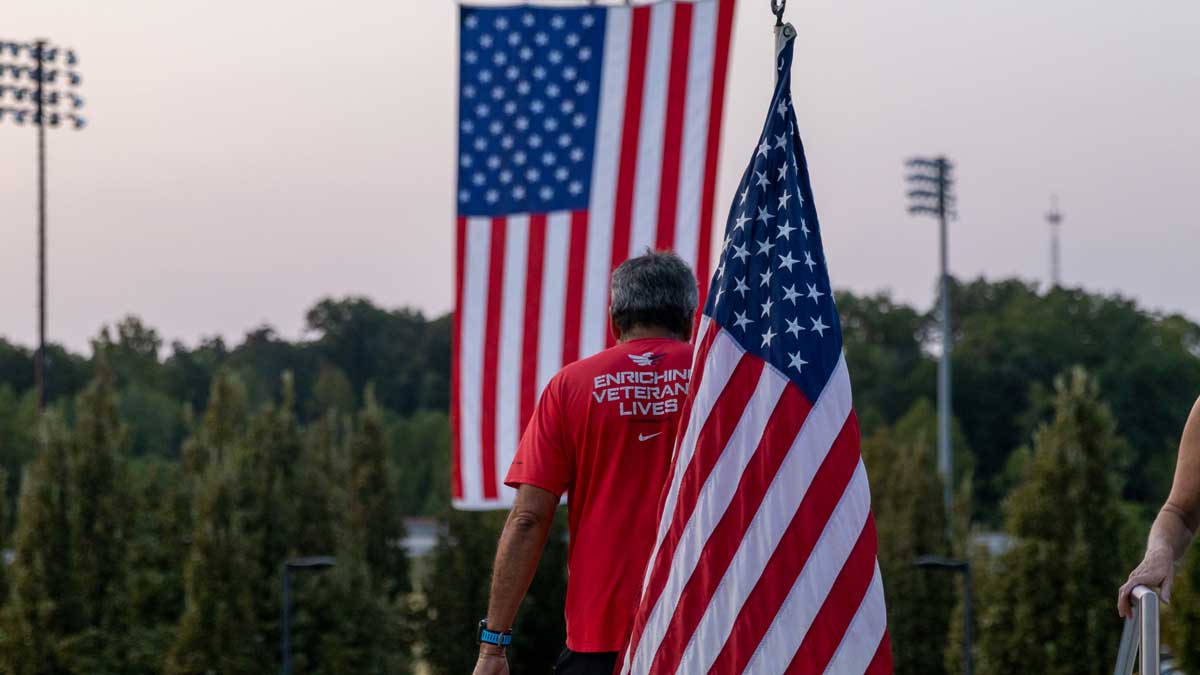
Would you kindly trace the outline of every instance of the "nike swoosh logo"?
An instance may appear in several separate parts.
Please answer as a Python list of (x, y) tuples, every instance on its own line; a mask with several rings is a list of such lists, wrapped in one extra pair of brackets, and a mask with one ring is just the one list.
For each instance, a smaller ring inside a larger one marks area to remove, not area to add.
[(647, 435), (639, 434), (639, 441), (645, 441), (661, 435), (664, 432), (658, 432), (656, 433)]

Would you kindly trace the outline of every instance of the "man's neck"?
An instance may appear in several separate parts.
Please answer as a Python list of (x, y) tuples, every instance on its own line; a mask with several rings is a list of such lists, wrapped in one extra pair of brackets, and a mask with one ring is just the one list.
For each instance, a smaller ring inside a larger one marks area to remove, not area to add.
[(627, 332), (622, 334), (617, 343), (625, 343), (631, 341), (640, 339), (665, 338), (678, 340), (679, 336), (666, 328), (654, 326), (649, 327), (643, 326), (635, 326)]

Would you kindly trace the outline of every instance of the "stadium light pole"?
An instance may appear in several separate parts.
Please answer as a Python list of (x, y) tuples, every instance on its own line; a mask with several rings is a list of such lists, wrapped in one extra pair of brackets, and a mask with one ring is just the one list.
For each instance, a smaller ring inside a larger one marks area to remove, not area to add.
[(57, 47), (44, 38), (30, 42), (0, 41), (0, 121), (11, 119), (15, 124), (23, 125), (29, 120), (38, 130), (38, 348), (35, 357), (35, 381), (39, 414), (45, 409), (47, 372), (46, 363), (46, 182), (45, 134), (47, 126), (54, 128), (64, 125), (80, 130), (87, 124), (78, 111), (85, 103), (76, 91), (82, 80), (76, 69), (78, 60), (74, 50)]
[(918, 557), (913, 563), (917, 568), (941, 570), (960, 573), (964, 574), (964, 607), (963, 630), (964, 645), (963, 654), (963, 669), (964, 675), (972, 675), (973, 671), (972, 650), (973, 598), (973, 586), (969, 561), (952, 559), (940, 556), (927, 555)]
[(952, 513), (953, 471), (951, 440), (951, 359), (953, 338), (951, 328), (950, 281), (948, 269), (948, 219), (954, 216), (953, 163), (943, 156), (932, 158), (919, 157), (908, 160), (909, 213), (915, 215), (930, 215), (938, 218), (940, 225), (940, 314), (942, 347), (938, 373), (938, 469), (943, 479), (943, 495), (947, 534), (951, 533)]
[(291, 628), (290, 607), (291, 603), (290, 574), (292, 570), (317, 570), (333, 567), (336, 563), (336, 559), (331, 556), (315, 556), (286, 560), (282, 567), (281, 580), (281, 625), (280, 644), (283, 675), (291, 675), (290, 632)]

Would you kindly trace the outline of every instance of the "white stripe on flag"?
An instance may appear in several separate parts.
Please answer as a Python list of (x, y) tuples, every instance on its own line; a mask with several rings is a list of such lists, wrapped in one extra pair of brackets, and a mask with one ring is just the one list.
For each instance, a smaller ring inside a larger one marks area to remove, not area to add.
[(674, 460), (675, 468), (664, 505), (654, 548), (651, 554), (643, 584), (643, 593), (661, 545), (670, 526), (670, 515), (675, 510), (682, 476), (693, 455), (697, 437), (744, 352), (735, 340), (715, 323), (709, 330), (719, 330), (709, 351), (705, 362), (703, 375), (694, 395), (687, 428), (683, 430), (682, 440), (677, 441), (677, 455)]
[(886, 630), (886, 612), (884, 592), (879, 566), (877, 561), (872, 581), (856, 614), (837, 650), (826, 669), (827, 673), (864, 673), (870, 665)]
[(612, 7), (607, 10), (607, 17), (598, 116), (589, 204), (589, 221), (580, 336), (580, 358), (589, 356), (604, 349), (608, 332), (608, 294), (611, 263), (612, 232), (628, 69), (632, 10), (627, 7)]
[(536, 382), (539, 395), (547, 383), (562, 366), (562, 359), (565, 307), (565, 292), (567, 284), (567, 269), (571, 223), (571, 212), (551, 212), (547, 217), (543, 266), (542, 296), (540, 309), (537, 377)]
[[(813, 478), (842, 429), (852, 409), (846, 364), (843, 356), (839, 361), (819, 399), (810, 412), (766, 493), (762, 502), (692, 637), (681, 663), (680, 672), (706, 672), (715, 660), (729, 635), (742, 605), (758, 580), (811, 484)], [(809, 559), (809, 565), (820, 556), (829, 557), (830, 551), (823, 551), (819, 541)], [(852, 529), (856, 540), (869, 505), (862, 503), (863, 518)], [(792, 623), (780, 632), (797, 633), (797, 624)], [(820, 605), (823, 596), (814, 600), (813, 613)], [(746, 672), (768, 672), (757, 670), (751, 665)], [(829, 521), (836, 522), (836, 511)], [(836, 576), (835, 570), (828, 583)], [(802, 630), (797, 639), (803, 639)], [(828, 523), (824, 532), (829, 533)]]
[[(692, 268), (696, 268), (699, 246), (700, 214), (705, 166), (712, 78), (715, 50), (717, 10), (717, 2), (698, 2), (693, 5), (692, 25), (683, 133), (681, 138), (679, 188), (677, 203), (675, 238), (675, 250)], [(710, 280), (702, 278), (699, 283), (706, 286)]]
[[(685, 586), (696, 567), (706, 543), (734, 496), (745, 467), (753, 456), (782, 393), (789, 380), (768, 367), (764, 367), (752, 395), (696, 500), (696, 507), (685, 526), (671, 562), (669, 576), (662, 592), (647, 621), (634, 663), (639, 672), (648, 672), (655, 653), (668, 629)], [(683, 666), (682, 672), (704, 672), (691, 670)]]
[(495, 454), (498, 498), (506, 502), (513, 498), (514, 491), (502, 484), (515, 454), (521, 431), (520, 422), (520, 399), (522, 362), (521, 351), (524, 333), (525, 289), (530, 216), (524, 214), (509, 217), (507, 228), (503, 295), (502, 299), (496, 401), (496, 443)]
[(656, 239), (666, 113), (675, 4), (668, 2), (652, 4), (647, 53), (646, 74), (643, 89), (643, 105), (641, 113), (632, 221), (630, 235), (630, 257), (637, 255), (648, 246), (653, 247)]
[(483, 499), (482, 490), (481, 432), (484, 417), (482, 408), (484, 332), (487, 303), (487, 288), (492, 228), (491, 219), (486, 217), (472, 217), (467, 219), (465, 231), (465, 248), (463, 266), (462, 308), (460, 358), (460, 457), (463, 489), (462, 502), (469, 504), (479, 503)]
[[(747, 667), (747, 672), (762, 673), (784, 673), (803, 640), (859, 538), (870, 512), (869, 497), (865, 467), (860, 461), (838, 505), (825, 526), (815, 547)], [(832, 671), (837, 672), (863, 672), (859, 671)]]
[(691, 342), (693, 349), (693, 355), (691, 369), (691, 373), (695, 373), (699, 364), (698, 360), (700, 356), (699, 347), (703, 342), (708, 331), (715, 329), (713, 320), (707, 315), (702, 313), (694, 336)]

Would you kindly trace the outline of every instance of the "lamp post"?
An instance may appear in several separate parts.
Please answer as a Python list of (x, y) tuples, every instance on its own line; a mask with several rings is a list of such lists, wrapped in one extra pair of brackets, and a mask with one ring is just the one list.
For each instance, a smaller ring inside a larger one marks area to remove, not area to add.
[(964, 577), (964, 603), (963, 636), (964, 641), (963, 668), (964, 675), (972, 675), (973, 671), (972, 652), (973, 596), (972, 579), (969, 562), (940, 556), (926, 555), (917, 558), (914, 564), (917, 568), (940, 570), (962, 573)]
[(298, 558), (285, 561), (282, 567), (281, 592), (281, 651), (283, 675), (291, 675), (290, 634), (290, 607), (291, 603), (290, 574), (292, 570), (315, 570), (333, 567), (336, 563), (336, 559), (331, 556), (315, 556)]
[(45, 409), (46, 397), (46, 182), (45, 137), (46, 127), (57, 128), (63, 124), (81, 130), (87, 122), (77, 112), (85, 103), (76, 91), (82, 80), (76, 69), (78, 60), (74, 50), (61, 48), (42, 38), (30, 42), (15, 42), (0, 40), (0, 121), (8, 119), (21, 126), (30, 121), (38, 129), (38, 347), (35, 359), (35, 379), (39, 413)]
[(938, 469), (943, 479), (943, 495), (947, 534), (951, 530), (952, 508), (953, 471), (951, 441), (951, 359), (953, 340), (951, 328), (950, 279), (948, 269), (948, 219), (954, 216), (953, 163), (944, 156), (933, 158), (914, 158), (907, 161), (910, 205), (909, 214), (937, 216), (940, 226), (940, 313), (942, 349), (938, 373)]

